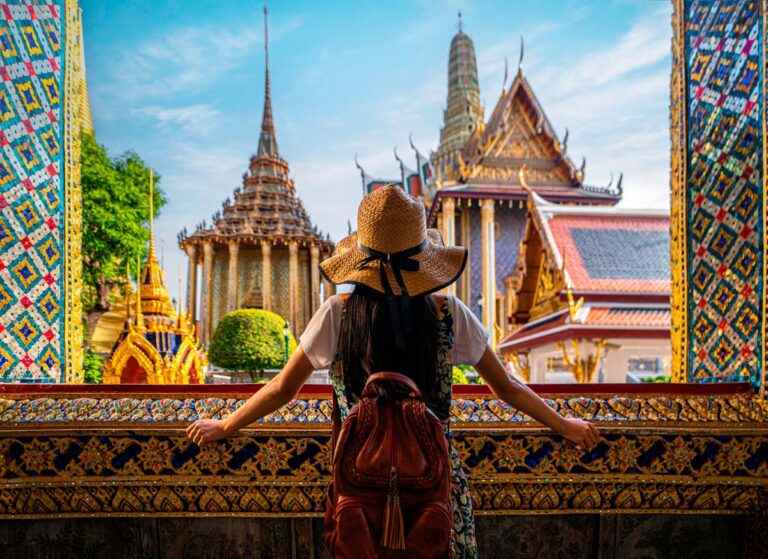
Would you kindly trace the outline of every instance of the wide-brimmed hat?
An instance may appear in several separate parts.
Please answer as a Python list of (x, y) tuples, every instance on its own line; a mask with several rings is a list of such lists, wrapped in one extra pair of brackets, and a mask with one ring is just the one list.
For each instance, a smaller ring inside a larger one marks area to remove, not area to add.
[(405, 193), (402, 188), (393, 185), (380, 188), (362, 199), (358, 210), (357, 231), (341, 240), (337, 245), (334, 254), (320, 264), (323, 275), (334, 284), (348, 283), (366, 286), (383, 294), (400, 296), (405, 295), (415, 296), (434, 292), (453, 283), (461, 274), (466, 264), (467, 252), (465, 247), (444, 245), (440, 233), (436, 230), (426, 228), (425, 209), (423, 203)]

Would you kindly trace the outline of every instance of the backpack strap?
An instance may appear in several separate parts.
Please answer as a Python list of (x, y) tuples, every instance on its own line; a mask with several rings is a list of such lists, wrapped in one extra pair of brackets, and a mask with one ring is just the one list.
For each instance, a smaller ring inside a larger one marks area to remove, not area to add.
[[(336, 444), (341, 427), (341, 414), (337, 395), (335, 389), (332, 385), (331, 389), (332, 395), (332, 405), (331, 422), (332, 426), (331, 441), (331, 458), (333, 461), (333, 456), (335, 452)], [(351, 295), (350, 293), (344, 293), (339, 295), (345, 305)]]
[(372, 386), (379, 382), (386, 381), (397, 382), (405, 386), (419, 398), (422, 398), (422, 394), (420, 390), (413, 380), (405, 375), (394, 372), (379, 372), (369, 376), (364, 387), (362, 395), (365, 396), (372, 396), (376, 394)]

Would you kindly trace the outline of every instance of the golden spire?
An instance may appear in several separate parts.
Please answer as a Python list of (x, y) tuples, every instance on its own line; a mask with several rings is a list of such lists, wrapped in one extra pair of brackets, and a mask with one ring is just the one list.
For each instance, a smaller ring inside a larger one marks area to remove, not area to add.
[(137, 276), (136, 299), (136, 324), (137, 328), (143, 328), (143, 320), (141, 304), (141, 291), (140, 287), (141, 283), (141, 271), (140, 256), (137, 256)]
[(125, 296), (126, 316), (126, 323), (130, 322), (131, 313), (130, 304), (130, 293), (131, 289), (130, 278), (130, 263), (126, 262), (126, 274), (127, 284)]
[(145, 268), (140, 275), (139, 288), (142, 292), (143, 300), (142, 306), (145, 314), (166, 316), (173, 319), (175, 313), (164, 280), (163, 272), (158, 263), (155, 252), (153, 218), (153, 198), (154, 194), (153, 173), (150, 168), (149, 173), (149, 229), (148, 254)]
[(150, 249), (154, 248), (153, 221), (153, 173), (151, 167), (149, 170), (149, 235)]

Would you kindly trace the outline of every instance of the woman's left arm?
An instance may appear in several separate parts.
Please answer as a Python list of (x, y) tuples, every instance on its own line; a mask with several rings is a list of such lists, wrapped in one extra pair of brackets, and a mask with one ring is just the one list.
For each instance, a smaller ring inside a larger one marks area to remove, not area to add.
[(249, 398), (245, 403), (229, 416), (222, 420), (210, 419), (201, 419), (196, 421), (186, 429), (187, 436), (191, 441), (200, 446), (204, 446), (231, 435), (238, 430), (271, 413), (287, 403), (295, 396), (314, 370), (313, 366), (300, 345), (299, 345), (281, 372)]

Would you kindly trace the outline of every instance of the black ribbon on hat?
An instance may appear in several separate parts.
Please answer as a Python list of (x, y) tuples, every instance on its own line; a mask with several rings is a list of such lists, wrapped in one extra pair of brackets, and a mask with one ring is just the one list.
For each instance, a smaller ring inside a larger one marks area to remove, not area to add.
[[(401, 351), (406, 352), (405, 337), (412, 327), (410, 312), (410, 295), (402, 277), (401, 271), (419, 272), (419, 261), (410, 257), (420, 254), (429, 245), (426, 237), (419, 245), (394, 253), (385, 253), (366, 246), (358, 242), (358, 248), (368, 256), (355, 267), (359, 270), (373, 263), (378, 262), (381, 283), (388, 301), (396, 345)], [(396, 297), (389, 282), (386, 267), (391, 268), (394, 277), (400, 290), (400, 296)]]

